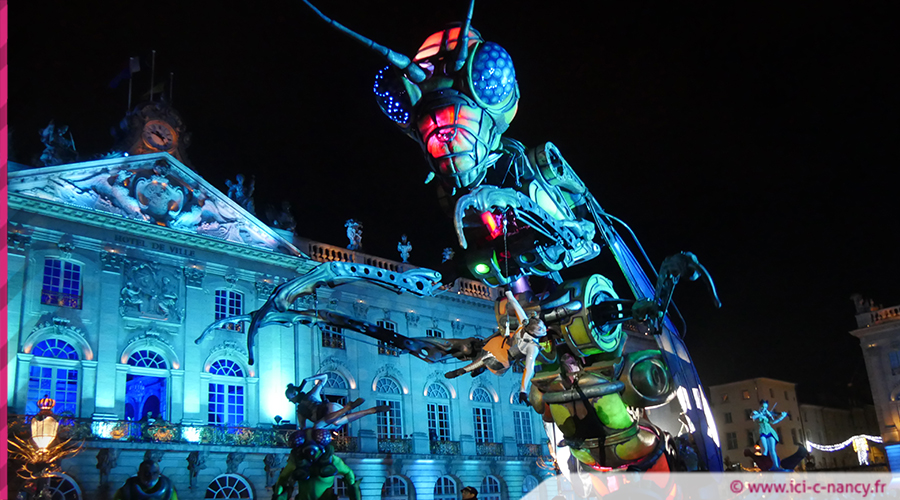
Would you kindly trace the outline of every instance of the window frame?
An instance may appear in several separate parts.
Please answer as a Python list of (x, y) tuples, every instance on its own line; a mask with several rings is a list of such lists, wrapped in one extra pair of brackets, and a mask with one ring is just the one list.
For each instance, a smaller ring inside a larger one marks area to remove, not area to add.
[[(83, 265), (70, 260), (52, 257), (45, 257), (41, 283), (40, 303), (44, 305), (63, 307), (80, 310), (83, 305)], [(65, 276), (74, 272), (77, 276), (77, 294), (67, 290), (72, 290), (71, 282), (73, 278)], [(58, 275), (54, 276), (52, 267), (51, 263), (58, 263)], [(68, 289), (65, 283), (69, 280)], [(65, 269), (70, 265), (73, 269)], [(58, 281), (54, 285), (53, 281)]]
[[(217, 288), (214, 293), (214, 319), (218, 321), (225, 318), (239, 316), (243, 315), (245, 300), (244, 293), (242, 292), (227, 288)], [(220, 328), (237, 332), (244, 333), (244, 326), (243, 322), (225, 323)], [(220, 294), (225, 296), (220, 298)]]

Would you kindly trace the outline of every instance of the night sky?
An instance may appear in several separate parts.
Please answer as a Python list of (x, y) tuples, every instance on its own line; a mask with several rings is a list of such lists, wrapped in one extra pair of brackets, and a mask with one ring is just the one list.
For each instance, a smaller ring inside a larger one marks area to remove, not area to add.
[[(506, 135), (531, 146), (552, 140), (605, 209), (630, 224), (657, 267), (665, 256), (684, 250), (694, 252), (714, 277), (724, 308), (715, 310), (704, 286), (694, 282), (679, 286), (674, 297), (688, 323), (686, 340), (705, 385), (763, 376), (799, 383), (801, 402), (843, 405), (855, 389), (865, 395), (865, 370), (858, 341), (847, 333), (856, 326), (850, 293), (858, 292), (885, 306), (900, 304), (900, 261), (897, 257), (898, 107), (895, 68), (898, 57), (886, 2), (876, 4), (775, 2), (749, 5), (658, 6), (640, 1), (615, 5), (491, 0), (476, 5), (473, 26), (512, 55), (521, 94), (518, 114)], [(290, 200), (301, 236), (345, 247), (344, 220), (362, 219), (366, 252), (394, 259), (400, 234), (409, 234), (414, 265), (437, 266), (442, 248), (456, 244), (451, 221), (438, 208), (433, 186), (423, 184), (428, 168), (417, 145), (399, 132), (377, 107), (371, 92), (374, 75), (384, 62), (329, 27), (298, 2), (270, 2), (239, 8), (165, 1), (119, 2), (102, 11), (77, 2), (23, 2), (10, 6), (9, 79), (10, 159), (32, 165), (42, 149), (38, 131), (52, 119), (70, 126), (82, 160), (111, 149), (110, 131), (126, 112), (127, 84), (111, 90), (107, 85), (132, 56), (140, 56), (143, 70), (135, 75), (135, 100), (149, 89), (151, 50), (156, 50), (156, 82), (174, 73), (173, 103), (193, 135), (187, 154), (197, 171), (220, 190), (239, 173), (256, 177), (256, 209)], [(319, 0), (318, 7), (348, 27), (411, 57), (425, 37), (464, 16), (467, 2), (367, 2)], [(601, 271), (616, 280), (620, 294), (628, 293), (608, 251), (594, 262), (566, 272), (567, 278)]]

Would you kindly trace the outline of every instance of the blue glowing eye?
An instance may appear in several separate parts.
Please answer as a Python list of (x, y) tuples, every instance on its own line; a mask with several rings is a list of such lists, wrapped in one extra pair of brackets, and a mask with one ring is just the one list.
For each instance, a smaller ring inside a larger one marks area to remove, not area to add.
[(492, 42), (485, 42), (478, 50), (474, 57), (472, 64), (472, 85), (476, 97), (488, 105), (496, 105), (501, 103), (514, 91), (516, 83), (514, 67), (510, 56), (501, 46)]
[(373, 90), (377, 101), (382, 110), (391, 120), (400, 125), (406, 127), (410, 121), (410, 111), (412, 107), (409, 94), (402, 81), (402, 76), (390, 66), (387, 66), (378, 72), (375, 78), (374, 86)]

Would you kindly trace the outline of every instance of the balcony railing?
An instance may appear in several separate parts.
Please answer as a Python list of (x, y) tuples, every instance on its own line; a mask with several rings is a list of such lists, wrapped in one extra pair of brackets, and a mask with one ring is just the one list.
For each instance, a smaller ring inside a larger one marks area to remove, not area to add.
[(359, 445), (358, 438), (347, 436), (337, 436), (333, 439), (332, 444), (335, 452), (344, 453), (353, 453), (359, 451)]
[(411, 440), (407, 439), (395, 438), (397, 439), (378, 439), (378, 453), (404, 454), (410, 454), (412, 449)]
[(517, 452), (518, 456), (530, 456), (537, 457), (542, 456), (542, 445), (532, 444), (517, 444)]
[(82, 305), (82, 297), (79, 295), (60, 292), (59, 291), (43, 290), (41, 294), (41, 304), (57, 306), (77, 309), (81, 309)]
[(900, 320), (900, 306), (892, 306), (894, 307), (884, 308), (874, 311), (869, 311), (857, 314), (856, 318), (857, 318), (858, 327), (862, 328), (867, 326), (879, 324), (887, 322)]
[(460, 449), (460, 443), (457, 441), (430, 441), (430, 448), (431, 454), (438, 455), (459, 455)]
[[(365, 264), (394, 272), (401, 272), (418, 269), (418, 266), (382, 258), (314, 241), (297, 238), (295, 242), (299, 248), (317, 262), (330, 262), (335, 261)], [(455, 281), (440, 288), (446, 291), (490, 301), (496, 298), (497, 291), (480, 282), (463, 278), (459, 278)]]
[[(66, 418), (62, 417), (58, 432), (59, 438), (83, 441), (109, 441), (163, 443), (193, 443), (215, 445), (271, 447), (288, 447), (289, 436), (295, 430), (266, 427), (234, 426), (197, 426), (171, 423), (159, 420), (152, 423), (146, 422), (98, 420)], [(9, 415), (9, 432), (25, 439), (30, 438), (30, 416)]]
[(504, 451), (502, 443), (476, 443), (476, 454), (480, 456), (504, 456)]

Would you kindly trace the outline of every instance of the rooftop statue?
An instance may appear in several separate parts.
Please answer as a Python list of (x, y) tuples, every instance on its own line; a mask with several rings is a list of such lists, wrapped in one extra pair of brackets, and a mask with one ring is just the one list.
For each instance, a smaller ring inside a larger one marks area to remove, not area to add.
[(351, 250), (362, 250), (363, 224), (360, 222), (353, 219), (350, 219), (345, 222), (345, 227), (347, 230), (347, 236), (350, 242), (347, 248)]
[(401, 235), (401, 240), (398, 244), (397, 249), (400, 253), (402, 262), (407, 264), (409, 257), (410, 253), (412, 249), (412, 245), (408, 241), (407, 235)]
[(40, 157), (40, 163), (44, 166), (51, 166), (70, 163), (76, 160), (77, 155), (72, 135), (67, 125), (56, 126), (52, 119), (46, 128), (40, 130), (41, 142), (46, 146)]

